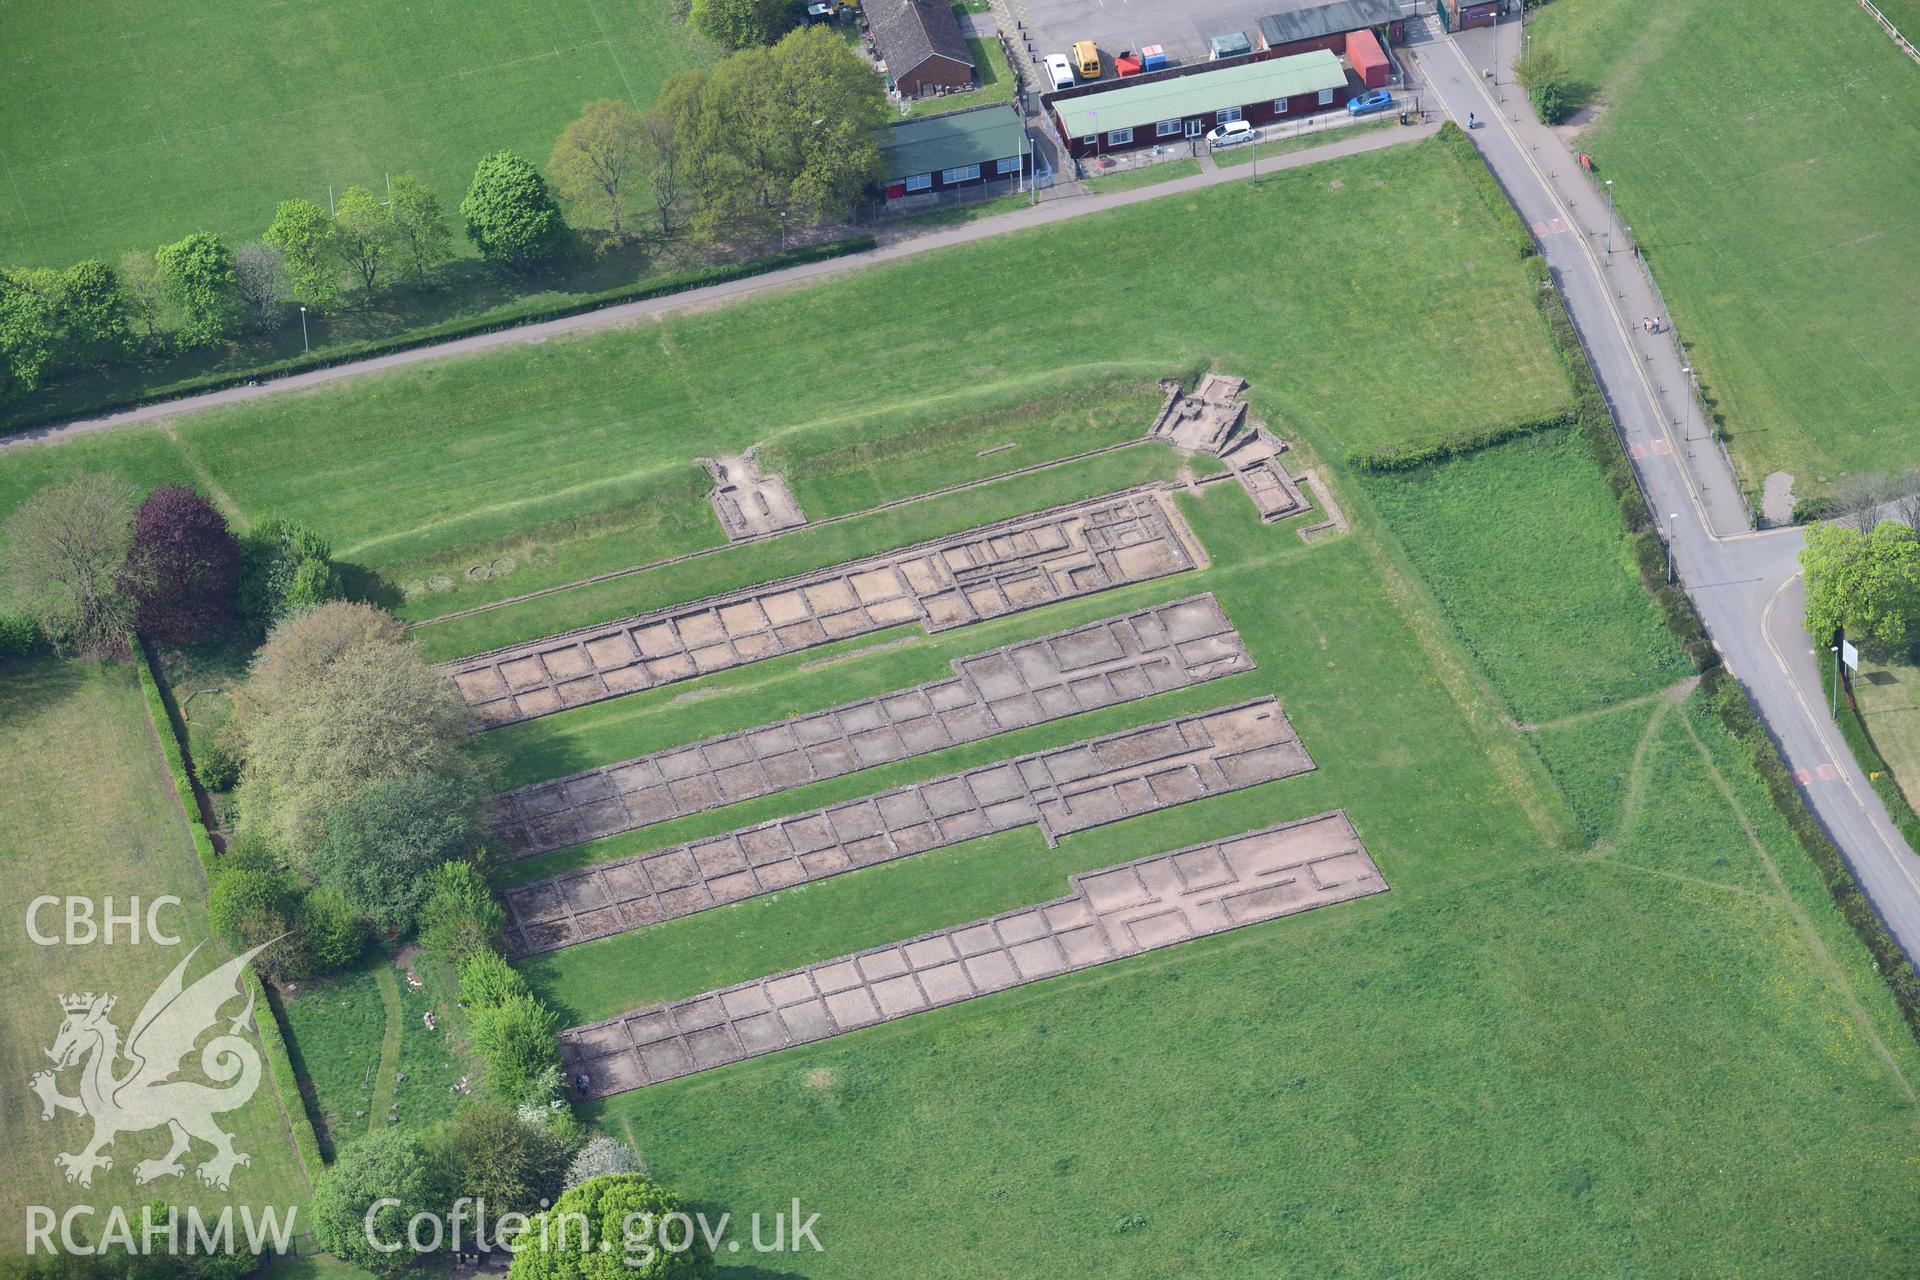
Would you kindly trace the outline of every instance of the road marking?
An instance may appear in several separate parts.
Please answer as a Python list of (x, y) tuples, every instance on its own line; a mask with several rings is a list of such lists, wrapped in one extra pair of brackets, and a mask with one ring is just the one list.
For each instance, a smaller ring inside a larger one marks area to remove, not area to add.
[(1628, 450), (1632, 458), (1636, 460), (1643, 460), (1649, 455), (1646, 446), (1637, 442), (1628, 444)]
[(1817, 774), (1821, 780), (1828, 781), (1838, 780), (1841, 775), (1835, 765), (1830, 762), (1825, 762), (1817, 766)]
[(1812, 771), (1802, 768), (1793, 771), (1793, 775), (1795, 782), (1803, 787), (1811, 783), (1813, 779)]
[(1665, 439), (1658, 439), (1652, 442), (1652, 452), (1656, 455), (1669, 455), (1673, 452), (1670, 445)]

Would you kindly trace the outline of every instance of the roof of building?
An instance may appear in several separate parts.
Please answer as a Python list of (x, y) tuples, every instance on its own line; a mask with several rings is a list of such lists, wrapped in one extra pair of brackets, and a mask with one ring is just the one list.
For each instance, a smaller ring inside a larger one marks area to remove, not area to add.
[(890, 180), (1022, 155), (1027, 145), (1021, 118), (1011, 103), (1001, 102), (968, 109), (912, 119), (888, 126), (877, 140)]
[(935, 55), (943, 56), (974, 67), (971, 51), (948, 0), (861, 0), (874, 44), (890, 75), (898, 79)]
[(1303, 54), (1222, 68), (1056, 101), (1054, 107), (1068, 137), (1081, 137), (1119, 128), (1134, 128), (1164, 120), (1201, 115), (1227, 107), (1343, 87), (1347, 78), (1338, 58), (1324, 49)]
[(1259, 24), (1261, 35), (1269, 48), (1384, 24), (1403, 17), (1399, 0), (1327, 0), (1323, 3), (1314, 4), (1261, 18)]

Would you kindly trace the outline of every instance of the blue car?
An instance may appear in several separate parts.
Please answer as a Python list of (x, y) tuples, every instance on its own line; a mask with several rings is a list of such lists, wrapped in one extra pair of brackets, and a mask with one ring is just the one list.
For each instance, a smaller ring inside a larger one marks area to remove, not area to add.
[(1349, 99), (1346, 104), (1347, 114), (1355, 117), (1385, 110), (1392, 106), (1393, 99), (1386, 89), (1375, 89)]

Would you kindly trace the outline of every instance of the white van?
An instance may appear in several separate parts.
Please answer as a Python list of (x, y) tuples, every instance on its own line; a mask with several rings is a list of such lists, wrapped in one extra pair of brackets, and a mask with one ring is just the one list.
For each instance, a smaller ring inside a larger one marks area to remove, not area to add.
[(1053, 54), (1046, 57), (1045, 66), (1053, 90), (1057, 91), (1072, 87), (1075, 83), (1075, 77), (1071, 64), (1065, 55)]

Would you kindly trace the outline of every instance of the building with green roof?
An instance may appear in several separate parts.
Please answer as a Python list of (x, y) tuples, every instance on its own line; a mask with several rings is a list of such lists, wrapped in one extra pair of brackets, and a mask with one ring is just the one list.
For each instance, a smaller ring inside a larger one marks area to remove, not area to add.
[(905, 120), (881, 130), (876, 140), (884, 161), (886, 195), (891, 199), (1019, 178), (1030, 164), (1030, 146), (1020, 118), (1012, 103), (1000, 102), (967, 109)]
[(1350, 85), (1349, 70), (1340, 56), (1322, 49), (1287, 57), (1245, 60), (1228, 66), (1201, 64), (1099, 86), (1079, 86), (1042, 98), (1070, 154), (1077, 159), (1153, 145), (1176, 145), (1201, 136), (1217, 125), (1241, 119), (1257, 125), (1342, 107)]

